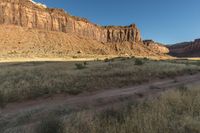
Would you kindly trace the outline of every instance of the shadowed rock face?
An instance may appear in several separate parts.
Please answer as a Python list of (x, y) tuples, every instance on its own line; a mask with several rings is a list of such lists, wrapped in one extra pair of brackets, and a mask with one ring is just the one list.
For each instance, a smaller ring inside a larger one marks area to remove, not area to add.
[(200, 39), (197, 39), (192, 42), (186, 42), (180, 43), (173, 45), (169, 46), (170, 52), (170, 54), (174, 56), (185, 57), (199, 57), (200, 55)]
[(105, 27), (94, 24), (85, 19), (77, 17), (72, 16), (65, 12), (64, 10), (60, 9), (55, 9), (47, 8), (41, 5), (39, 5), (28, 0), (0, 0), (0, 24), (10, 24), (31, 28), (43, 29), (51, 31), (56, 31), (75, 34), (81, 37), (84, 37), (96, 40), (102, 42), (109, 42), (111, 43), (128, 41), (129, 42), (141, 42), (140, 32), (134, 24), (133, 24), (129, 26), (120, 27), (110, 26), (105, 26)]

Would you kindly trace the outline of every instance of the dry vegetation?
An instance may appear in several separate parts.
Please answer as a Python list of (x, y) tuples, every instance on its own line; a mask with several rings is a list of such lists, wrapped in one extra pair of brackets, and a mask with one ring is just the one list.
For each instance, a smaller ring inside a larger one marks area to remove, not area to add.
[(156, 79), (171, 78), (180, 75), (197, 73), (199, 70), (199, 66), (187, 64), (163, 61), (155, 61), (146, 59), (124, 58), (116, 58), (114, 59), (105, 59), (105, 61), (101, 61), (97, 60), (96, 61), (80, 62), (37, 62), (15, 63), (5, 63), (0, 65), (0, 101), (2, 106), (9, 102), (20, 101), (30, 99), (34, 99), (38, 97), (45, 96), (50, 96), (54, 94), (58, 94), (63, 93), (75, 95), (85, 91), (93, 91), (103, 89), (119, 88), (122, 87), (149, 82)]
[[(187, 133), (200, 133), (200, 101), (200, 89), (189, 89), (183, 86), (175, 90), (164, 93), (158, 98), (139, 102), (127, 99), (124, 104), (101, 110), (96, 110), (85, 107), (79, 108), (67, 106), (62, 106), (58, 108), (54, 108), (46, 112), (41, 108), (32, 108), (16, 113), (5, 115), (0, 115), (0, 129), (1, 133), (103, 133)], [(168, 78), (172, 78), (179, 75), (188, 74), (193, 74), (199, 72), (199, 62), (197, 61), (178, 60), (174, 61), (160, 61), (150, 60), (146, 58), (142, 59), (138, 59), (134, 58), (118, 58), (92, 61), (66, 62), (37, 62), (15, 63), (1, 63), (0, 66), (0, 91), (0, 99), (1, 107), (5, 107), (8, 102), (20, 101), (28, 99), (32, 99), (43, 96), (50, 96), (54, 94), (61, 93), (71, 94), (75, 95), (85, 91), (93, 91), (101, 89), (108, 89), (118, 87), (123, 87), (159, 79)]]
[(89, 133), (149, 133), (200, 133), (200, 118), (199, 120), (200, 112), (200, 92), (199, 88), (190, 90), (184, 87), (182, 87), (175, 91), (170, 91), (158, 98), (151, 101), (141, 102), (143, 103), (137, 103), (131, 102), (127, 105), (118, 109), (109, 109), (105, 110), (100, 113), (95, 113), (94, 117), (86, 117), (87, 115), (83, 113), (75, 114), (68, 117), (64, 120), (65, 125), (65, 129), (63, 133), (75, 133), (73, 132), (82, 133), (80, 132)]
[(30, 119), (33, 113), (37, 112), (39, 110), (33, 110), (28, 113), (24, 114), (19, 114), (14, 120), (13, 116), (6, 119), (1, 119), (0, 124), (0, 128), (3, 133), (199, 133), (200, 131), (200, 91), (198, 87), (193, 89), (185, 87), (181, 87), (176, 90), (165, 92), (161, 96), (154, 99), (141, 102), (131, 101), (116, 108), (110, 108), (99, 111), (92, 110), (88, 111), (71, 111), (67, 110), (67, 106), (64, 110), (58, 112), (58, 108), (54, 113), (49, 114), (47, 118), (42, 118), (32, 126), (35, 118), (32, 120), (30, 125)]

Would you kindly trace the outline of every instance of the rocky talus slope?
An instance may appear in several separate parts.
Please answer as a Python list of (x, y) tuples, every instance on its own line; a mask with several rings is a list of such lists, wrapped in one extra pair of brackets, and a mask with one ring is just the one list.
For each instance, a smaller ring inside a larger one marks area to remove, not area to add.
[(170, 54), (174, 56), (183, 57), (200, 57), (200, 39), (197, 39), (191, 42), (186, 42), (180, 43), (173, 45), (172, 45), (168, 47), (170, 51)]
[(2, 34), (0, 37), (1, 41), (0, 42), (1, 56), (12, 55), (21, 55), (23, 54), (31, 56), (57, 56), (70, 55), (75, 53), (94, 54), (119, 54), (144, 55), (152, 55), (152, 56), (165, 54), (165, 51), (160, 50), (156, 51), (156, 49), (152, 50), (150, 49), (154, 47), (145, 46), (141, 38), (140, 32), (136, 25), (132, 24), (129, 26), (101, 26), (94, 24), (83, 18), (73, 16), (67, 13), (61, 9), (57, 9), (49, 8), (41, 4), (39, 4), (30, 0), (0, 0), (0, 34)]

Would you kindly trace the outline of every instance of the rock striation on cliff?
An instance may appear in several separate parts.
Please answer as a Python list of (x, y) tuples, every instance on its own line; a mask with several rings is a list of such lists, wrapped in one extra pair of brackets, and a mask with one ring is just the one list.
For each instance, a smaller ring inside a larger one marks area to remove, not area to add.
[(196, 39), (196, 40), (189, 42), (185, 42), (172, 45), (168, 47), (170, 51), (170, 54), (174, 56), (185, 57), (199, 57), (200, 55), (200, 39)]
[(152, 40), (143, 40), (143, 44), (147, 46), (147, 47), (153, 51), (158, 54), (162, 53), (163, 54), (168, 54), (169, 53), (169, 49), (164, 45), (160, 43), (156, 42)]
[(73, 16), (72, 16), (61, 9), (56, 9), (48, 8), (42, 4), (38, 4), (30, 0), (0, 0), (0, 24), (5, 24), (9, 25), (10, 24), (25, 27), (31, 28), (42, 29), (49, 31), (56, 31), (75, 34), (81, 37), (84, 37), (96, 40), (100, 42), (106, 43), (107, 42), (112, 43), (125, 42), (123, 41), (134, 42), (141, 42), (141, 39), (140, 32), (136, 26), (137, 25), (133, 24), (129, 26), (99, 26), (90, 22), (86, 19)]
[(32, 57), (44, 58), (45, 57), (59, 57), (96, 55), (123, 55), (146, 56), (166, 56), (166, 49), (159, 45), (153, 43), (147, 44), (142, 41), (139, 30), (134, 23), (128, 26), (100, 26), (91, 22), (84, 18), (76, 17), (69, 14), (62, 9), (50, 8), (42, 4), (34, 2), (33, 0), (0, 0), (0, 57), (18, 58), (23, 57), (23, 58)]

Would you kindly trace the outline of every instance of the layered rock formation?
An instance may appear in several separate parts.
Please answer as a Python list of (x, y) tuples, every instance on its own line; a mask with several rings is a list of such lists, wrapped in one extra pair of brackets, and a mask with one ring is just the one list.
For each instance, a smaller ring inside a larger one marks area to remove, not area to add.
[(142, 44), (126, 42), (120, 43), (102, 43), (98, 41), (81, 37), (70, 33), (57, 32), (53, 31), (49, 31), (36, 29), (32, 29), (13, 25), (0, 25), (0, 60), (6, 58), (15, 58), (13, 59), (20, 58), (52, 58), (85, 57), (91, 57), (89, 56), (95, 57), (95, 55), (120, 55), (149, 56), (157, 56), (162, 54), (159, 54), (153, 50), (152, 50), (147, 46)]
[(96, 25), (83, 18), (75, 17), (70, 15), (63, 10), (61, 9), (55, 9), (47, 8), (44, 6), (40, 4), (36, 4), (36, 3), (29, 0), (0, 0), (0, 24), (11, 24), (20, 26), (24, 27), (42, 29), (50, 31), (59, 31), (61, 32), (77, 34), (79, 36), (88, 38), (96, 40), (104, 43), (109, 42), (113, 43), (120, 42), (128, 41), (129, 42), (141, 42), (140, 32), (134, 24), (127, 26), (122, 27), (108, 26), (104, 27)]
[(165, 56), (167, 50), (161, 46), (154, 43), (147, 43), (142, 41), (139, 30), (134, 23), (129, 26), (101, 26), (94, 24), (83, 18), (72, 16), (61, 9), (56, 9), (48, 8), (44, 5), (34, 2), (31, 0), (0, 0), (0, 58), (5, 57), (13, 58), (18, 57), (18, 58), (23, 57), (63, 57), (74, 56), (96, 55), (123, 55), (146, 56)]
[(164, 45), (160, 43), (156, 42), (155, 42), (152, 40), (145, 40), (143, 41), (144, 45), (145, 45), (150, 49), (156, 53), (160, 54), (160, 53), (164, 54), (168, 54), (169, 53), (169, 49)]
[(191, 42), (186, 42), (180, 43), (173, 45), (169, 46), (170, 52), (170, 54), (174, 56), (185, 57), (199, 57), (200, 55), (200, 39), (197, 39)]

